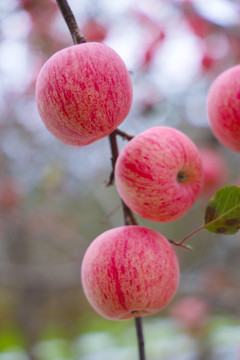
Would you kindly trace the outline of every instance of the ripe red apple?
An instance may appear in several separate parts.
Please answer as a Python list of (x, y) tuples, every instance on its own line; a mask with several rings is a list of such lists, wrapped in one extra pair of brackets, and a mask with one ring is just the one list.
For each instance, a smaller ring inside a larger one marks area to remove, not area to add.
[(215, 79), (210, 88), (207, 97), (207, 111), (210, 125), (213, 133), (219, 141), (221, 143), (226, 147), (235, 152), (240, 152), (240, 65), (236, 65), (223, 72)]
[(213, 196), (216, 191), (223, 186), (227, 178), (229, 172), (228, 169), (227, 164), (223, 156), (220, 152), (213, 148), (209, 148), (205, 147), (206, 148), (199, 148), (200, 153), (202, 161), (204, 177), (203, 186), (200, 194), (204, 197), (209, 197)]
[(92, 42), (72, 46), (59, 51), (52, 56), (45, 64), (42, 68), (38, 76), (36, 86), (36, 99), (39, 112), (41, 117), (47, 128), (53, 135), (64, 143), (79, 146), (83, 146), (91, 143), (110, 134), (127, 116), (130, 110), (132, 102), (132, 85), (129, 73), (125, 64), (119, 55), (112, 49), (106, 45), (98, 43)]
[(139, 226), (134, 225), (132, 226), (124, 226), (111, 229), (101, 234), (91, 243), (86, 252), (83, 259), (81, 271), (81, 276), (83, 289), (88, 300), (97, 313), (106, 318), (118, 320), (149, 315), (153, 314), (163, 309), (171, 300), (175, 294), (179, 283), (179, 266), (177, 257), (170, 243), (165, 237), (154, 230)]
[(194, 143), (184, 134), (180, 131), (170, 127), (160, 126), (148, 129), (141, 133), (130, 141), (121, 152), (117, 160), (115, 170), (115, 178), (116, 186), (120, 196), (129, 208), (139, 215), (149, 220), (161, 222), (171, 222), (183, 216), (193, 205), (201, 189), (203, 178), (203, 173), (201, 159), (199, 152)]

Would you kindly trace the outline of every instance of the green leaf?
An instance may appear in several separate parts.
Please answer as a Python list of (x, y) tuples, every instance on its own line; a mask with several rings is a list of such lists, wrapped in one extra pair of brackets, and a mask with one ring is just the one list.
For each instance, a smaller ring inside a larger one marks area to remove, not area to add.
[(240, 188), (234, 185), (230, 185), (222, 188), (216, 192), (215, 197), (211, 198), (206, 209), (205, 216), (205, 224), (204, 228), (211, 232), (224, 234), (228, 235), (235, 234), (240, 228)]

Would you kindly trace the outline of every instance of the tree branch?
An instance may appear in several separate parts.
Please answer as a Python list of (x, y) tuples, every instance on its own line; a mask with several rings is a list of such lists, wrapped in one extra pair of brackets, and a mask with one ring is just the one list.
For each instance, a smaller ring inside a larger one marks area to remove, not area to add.
[(144, 360), (146, 359), (145, 354), (144, 343), (144, 339), (142, 325), (142, 321), (141, 317), (136, 317), (135, 319), (135, 323), (137, 335), (139, 351), (139, 354), (140, 360)]
[(70, 7), (69, 6), (67, 0), (56, 0), (63, 16), (70, 32), (73, 40), (74, 44), (78, 44), (85, 43), (86, 41), (85, 37), (81, 34), (75, 18)]

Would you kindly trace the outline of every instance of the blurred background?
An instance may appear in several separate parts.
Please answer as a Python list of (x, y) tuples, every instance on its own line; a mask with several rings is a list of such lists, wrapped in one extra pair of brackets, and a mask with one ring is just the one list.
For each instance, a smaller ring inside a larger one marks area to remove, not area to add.
[[(36, 78), (42, 65), (53, 53), (73, 43), (55, 0), (1, 0), (0, 5), (0, 360), (125, 360), (138, 358), (134, 322), (130, 320), (119, 322), (104, 320), (91, 309), (83, 294), (80, 281), (80, 268), (83, 255), (90, 242), (103, 231), (123, 224), (120, 201), (114, 186), (106, 187), (111, 171), (111, 156), (108, 138), (81, 148), (64, 145), (54, 138), (45, 128), (38, 114), (34, 95)], [(207, 202), (219, 187), (229, 184), (240, 184), (240, 156), (228, 150), (215, 140), (209, 128), (206, 112), (206, 97), (209, 86), (220, 72), (240, 62), (240, 4), (238, 0), (123, 0), (119, 1), (101, 0), (68, 0), (80, 28), (88, 41), (99, 41), (108, 44), (120, 54), (131, 73), (134, 91), (133, 107), (128, 117), (119, 128), (133, 136), (155, 125), (168, 125), (182, 130), (195, 142), (201, 151), (205, 172), (204, 188), (193, 208), (181, 219), (169, 224), (152, 223), (137, 217), (140, 225), (145, 225), (162, 233), (170, 239), (178, 241), (203, 223)], [(143, 319), (147, 360), (175, 359), (180, 360), (221, 359), (240, 360), (240, 235), (221, 236), (203, 230), (187, 241), (194, 251), (176, 248), (181, 268), (181, 279), (178, 293), (170, 305), (156, 316)], [(119, 138), (119, 149), (127, 143)]]

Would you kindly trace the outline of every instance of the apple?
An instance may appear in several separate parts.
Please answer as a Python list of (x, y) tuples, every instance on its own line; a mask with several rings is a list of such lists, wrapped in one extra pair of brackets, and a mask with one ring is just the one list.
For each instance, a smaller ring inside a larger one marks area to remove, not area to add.
[(176, 129), (164, 126), (158, 126), (147, 129), (132, 139), (122, 150), (117, 160), (115, 168), (115, 181), (118, 192), (120, 196), (129, 208), (137, 214), (146, 219), (159, 222), (170, 222), (179, 219), (192, 207), (200, 192), (203, 180), (203, 172), (201, 158), (198, 149), (188, 136)]
[(121, 320), (135, 317), (151, 315), (161, 310), (167, 306), (176, 293), (179, 281), (179, 266), (177, 257), (170, 243), (164, 236), (153, 230), (145, 227), (134, 225), (116, 227), (106, 231), (93, 240), (86, 251), (82, 262), (81, 273), (82, 284), (84, 292), (90, 304), (98, 314), (106, 318), (114, 320)]
[(184, 327), (189, 330), (192, 331), (199, 329), (203, 326), (207, 319), (209, 315), (209, 305), (206, 300), (202, 297), (197, 295), (187, 295), (182, 298), (172, 305), (169, 311), (170, 315)]
[(210, 125), (213, 133), (220, 143), (229, 149), (236, 152), (240, 153), (240, 65), (236, 65), (222, 72), (213, 82), (207, 94), (207, 112)]
[(38, 76), (36, 84), (36, 99), (39, 112), (42, 119), (47, 129), (58, 139), (64, 143), (76, 146), (83, 146), (91, 143), (108, 135), (117, 128), (117, 126), (123, 122), (129, 113), (132, 103), (132, 85), (129, 73), (125, 64), (119, 55), (112, 49), (104, 44), (93, 42), (76, 45), (62, 49), (49, 58), (42, 68)]
[(87, 41), (94, 42), (103, 42), (106, 37), (108, 33), (108, 29), (105, 25), (94, 18), (90, 18), (83, 24), (82, 29), (82, 33), (87, 40)]
[(217, 190), (223, 186), (226, 180), (229, 173), (228, 169), (227, 164), (222, 154), (216, 149), (208, 147), (199, 148), (199, 150), (202, 160), (204, 177), (203, 186), (200, 194), (201, 196), (211, 198)]

